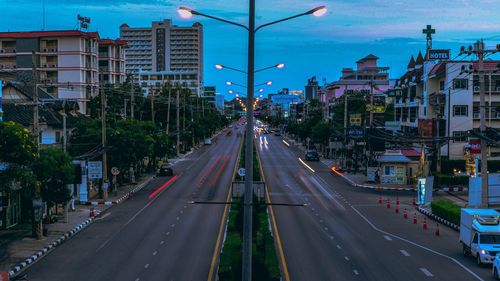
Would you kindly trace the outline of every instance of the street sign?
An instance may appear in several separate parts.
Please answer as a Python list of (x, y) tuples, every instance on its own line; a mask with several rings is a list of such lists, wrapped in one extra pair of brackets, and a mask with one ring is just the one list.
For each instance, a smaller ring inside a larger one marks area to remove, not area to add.
[(102, 161), (88, 161), (88, 178), (91, 179), (102, 179)]
[(245, 168), (239, 168), (238, 171), (238, 175), (242, 177), (244, 177), (246, 173), (246, 172)]
[(116, 167), (112, 167), (111, 169), (111, 173), (114, 177), (115, 176), (119, 175), (120, 172), (118, 168)]
[(430, 49), (428, 52), (428, 58), (431, 60), (449, 60), (450, 58), (450, 50), (442, 49)]
[(362, 118), (361, 114), (350, 114), (349, 123), (352, 125), (361, 125), (362, 123)]

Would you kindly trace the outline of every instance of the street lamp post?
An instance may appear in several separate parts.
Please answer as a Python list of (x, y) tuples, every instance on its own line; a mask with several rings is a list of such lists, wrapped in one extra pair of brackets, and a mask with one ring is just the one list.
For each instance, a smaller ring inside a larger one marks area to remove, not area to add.
[[(255, 27), (255, 0), (249, 0), (249, 23), (248, 27), (241, 24), (201, 13), (185, 7), (180, 7), (178, 10), (179, 15), (184, 18), (188, 18), (194, 15), (198, 15), (227, 23), (241, 27), (248, 31), (248, 50), (247, 79), (247, 118), (245, 148), (245, 166), (246, 174), (245, 179), (244, 202), (244, 215), (243, 244), (242, 267), (242, 281), (252, 281), (252, 216), (253, 194), (253, 109), (254, 87), (254, 77), (255, 73), (271, 68), (283, 68), (285, 64), (279, 64), (266, 68), (255, 71), (254, 63), (255, 49), (255, 33), (261, 28), (302, 16), (313, 14), (315, 16), (323, 16), (326, 12), (326, 6), (320, 6), (306, 12), (271, 22)], [(215, 68), (221, 69), (226, 66), (218, 64)], [(226, 67), (239, 72), (245, 72), (232, 68)]]

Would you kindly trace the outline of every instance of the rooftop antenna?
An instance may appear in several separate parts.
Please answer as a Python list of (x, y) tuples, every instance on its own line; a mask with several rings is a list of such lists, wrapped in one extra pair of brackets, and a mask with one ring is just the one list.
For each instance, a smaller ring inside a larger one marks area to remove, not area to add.
[[(79, 30), (83, 30), (87, 31), (88, 29), (88, 27), (91, 21), (89, 17), (85, 17), (78, 14), (77, 17), (77, 29)], [(79, 25), (79, 29), (78, 27)]]

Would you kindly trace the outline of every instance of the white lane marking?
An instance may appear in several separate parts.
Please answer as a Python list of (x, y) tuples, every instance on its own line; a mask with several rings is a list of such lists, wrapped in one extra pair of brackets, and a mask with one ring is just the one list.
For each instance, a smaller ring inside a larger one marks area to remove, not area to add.
[(179, 217), (176, 217), (176, 220), (179, 220)]
[(334, 236), (330, 236), (330, 239), (334, 239)]
[(140, 278), (136, 278), (135, 281), (140, 281)]
[(401, 254), (407, 257), (411, 256), (410, 255), (406, 250), (400, 250)]
[(428, 277), (433, 277), (433, 275), (428, 269), (424, 268), (418, 268)]
[(339, 245), (335, 246), (339, 249), (341, 249), (341, 246)]
[(369, 220), (358, 210), (353, 206), (350, 207), (374, 229), (374, 230), (400, 240), (408, 243), (412, 245), (428, 251), (442, 257), (447, 258), (454, 262), (471, 275), (478, 280), (484, 281), (483, 280), (483, 279), (471, 270), (454, 258), (451, 257), (431, 249), (401, 237), (391, 233), (382, 230), (378, 228)]
[(315, 173), (315, 170), (307, 164), (300, 158), (298, 158), (299, 162), (300, 162), (307, 168), (312, 172)]
[(172, 224), (171, 227), (175, 227), (175, 224)]
[(353, 272), (355, 275), (359, 275), (359, 272), (355, 269), (354, 268)]
[(346, 256), (343, 258), (347, 261), (349, 261), (349, 258)]
[(162, 240), (160, 243), (160, 245), (163, 245), (165, 242)]
[(390, 236), (386, 235), (383, 236), (386, 240), (391, 241), (393, 240)]
[(145, 264), (144, 268), (147, 269), (149, 266), (149, 264)]
[(282, 140), (283, 143), (289, 147), (291, 145), (289, 143), (284, 140)]
[(180, 213), (183, 214), (183, 210), (181, 210)]
[(170, 232), (167, 232), (166, 235), (170, 235)]
[(157, 251), (156, 251), (152, 253), (154, 254), (152, 255), (157, 255)]

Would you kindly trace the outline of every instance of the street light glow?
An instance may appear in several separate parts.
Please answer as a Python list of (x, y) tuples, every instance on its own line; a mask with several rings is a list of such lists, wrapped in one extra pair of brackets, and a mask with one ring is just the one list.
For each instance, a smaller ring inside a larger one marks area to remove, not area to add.
[(194, 14), (192, 10), (186, 7), (180, 7), (177, 11), (180, 17), (186, 19), (187, 19), (191, 18), (193, 14)]
[(280, 63), (275, 66), (280, 69), (281, 69), (285, 67), (285, 64), (284, 63)]
[(323, 16), (327, 11), (326, 7), (324, 6), (320, 6), (318, 7), (317, 7), (308, 12), (309, 13), (313, 14), (314, 16), (319, 17)]
[(224, 68), (223, 65), (219, 64), (216, 64), (215, 67), (216, 69), (220, 69), (219, 70)]
[(226, 85), (230, 86), (231, 84), (232, 86), (232, 82), (230, 81), (226, 81)]
[(261, 88), (260, 90), (259, 88), (259, 92), (263, 92), (265, 90)]
[(268, 81), (267, 80), (266, 85), (272, 85), (272, 81)]
[(234, 91), (232, 90), (227, 91), (230, 93), (228, 94), (233, 94)]

